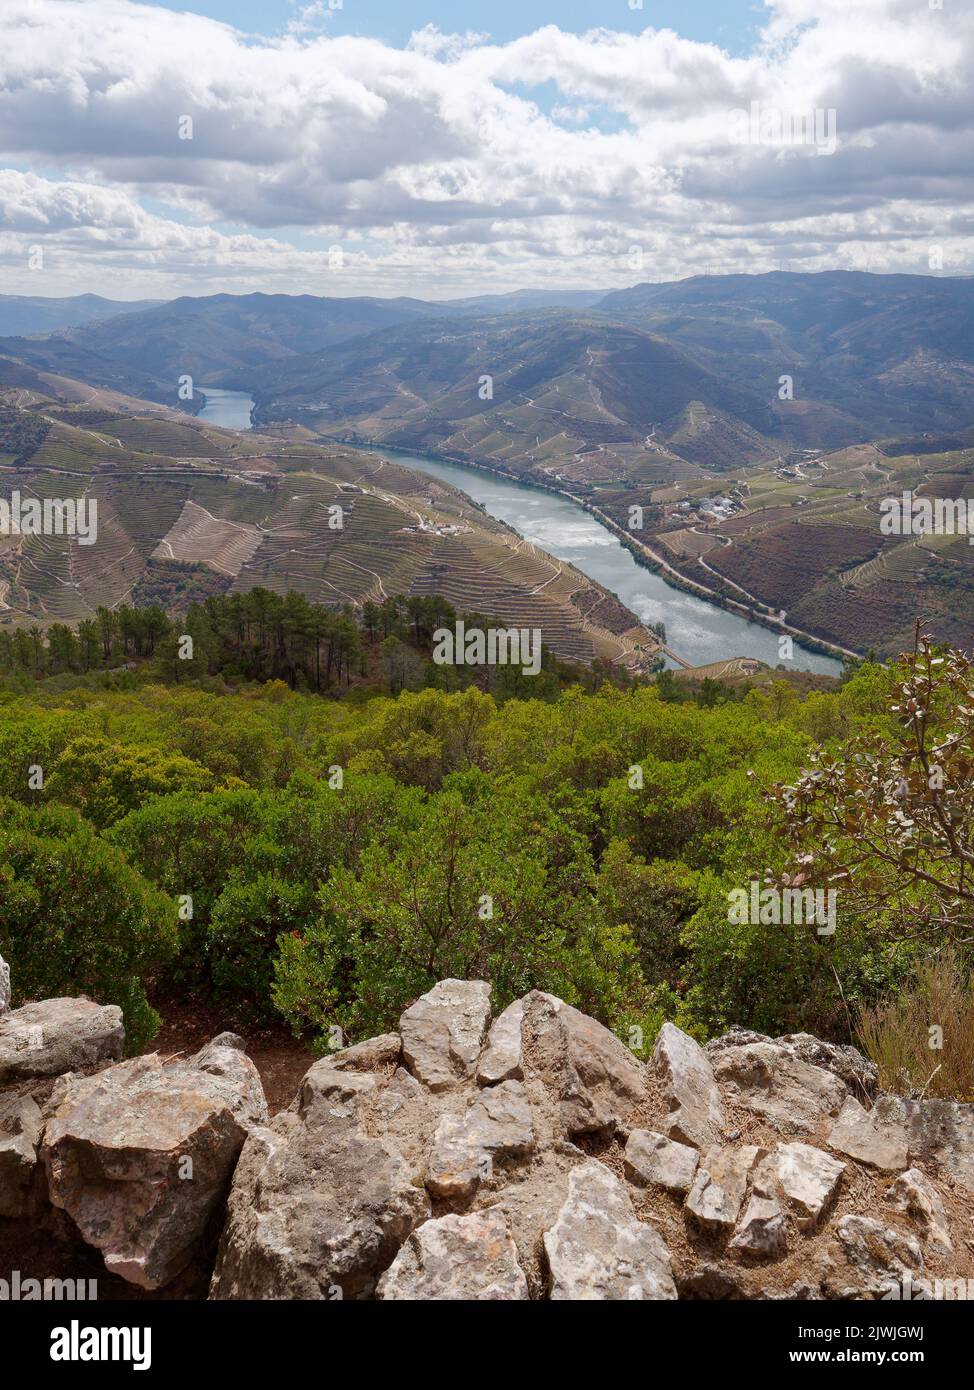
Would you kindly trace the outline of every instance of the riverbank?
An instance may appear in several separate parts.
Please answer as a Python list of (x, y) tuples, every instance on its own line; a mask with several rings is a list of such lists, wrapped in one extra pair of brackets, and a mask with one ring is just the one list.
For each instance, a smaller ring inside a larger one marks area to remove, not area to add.
[[(667, 589), (681, 591), (697, 603), (729, 614), (737, 621), (758, 627), (768, 632), (792, 637), (806, 655), (814, 655), (833, 665), (845, 657), (858, 658), (859, 653), (788, 623), (777, 616), (772, 609), (742, 602), (703, 583), (689, 579), (668, 562), (665, 557), (621, 526), (610, 516), (590, 500), (555, 484), (534, 478), (523, 478), (503, 468), (429, 450), (418, 456), (411, 451), (371, 441), (346, 437), (335, 441), (347, 446), (398, 457), (405, 467), (420, 468), (424, 458), (434, 463), (509, 483), (519, 489), (552, 495), (582, 510), (613, 536), (637, 567), (654, 575)], [(690, 661), (678, 653), (686, 644), (674, 639), (667, 621), (667, 641), (663, 648), (676, 664), (694, 666), (734, 656), (754, 656), (773, 667), (781, 661), (773, 649), (762, 652), (731, 649), (694, 654), (695, 659)], [(592, 575), (586, 565), (573, 558), (574, 564), (611, 590), (612, 586), (602, 576)], [(621, 601), (632, 607), (631, 599), (617, 593)], [(838, 674), (837, 670), (824, 668), (822, 674)], [(553, 548), (547, 540), (538, 540), (544, 548)], [(454, 485), (466, 492), (461, 482), (454, 481)], [(643, 623), (649, 621), (637, 612)]]

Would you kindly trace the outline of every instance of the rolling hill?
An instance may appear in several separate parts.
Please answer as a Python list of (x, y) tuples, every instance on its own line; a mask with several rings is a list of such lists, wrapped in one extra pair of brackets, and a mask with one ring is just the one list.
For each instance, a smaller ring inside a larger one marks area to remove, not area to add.
[[(45, 394), (18, 386), (0, 386), (0, 493), (84, 499), (97, 504), (98, 534), (93, 546), (55, 535), (0, 537), (0, 622), (16, 627), (78, 621), (105, 607), (156, 602), (174, 611), (214, 593), (264, 587), (283, 594), (292, 589), (335, 609), (401, 594), (441, 594), (463, 611), (476, 611), (510, 624), (540, 628), (543, 642), (559, 656), (589, 662), (596, 656), (637, 667), (647, 664), (659, 643), (618, 600), (576, 569), (553, 558), (485, 514), (453, 488), (370, 454), (304, 442), (298, 430), (264, 435), (219, 429), (172, 410), (51, 377)], [(329, 524), (340, 507), (342, 526)]]
[[(672, 480), (701, 469), (720, 472), (808, 448), (834, 449), (893, 436), (908, 440), (962, 433), (974, 425), (974, 280), (849, 272), (696, 277), (609, 293), (524, 291), (439, 304), (413, 299), (328, 298), (260, 294), (193, 297), (71, 328), (48, 338), (6, 338), (0, 351), (34, 368), (174, 405), (178, 377), (254, 393), (264, 422), (294, 418), (323, 430), (442, 451), (541, 477), (561, 476), (576, 482)], [(494, 378), (493, 400), (479, 401), (476, 384), (485, 372)]]

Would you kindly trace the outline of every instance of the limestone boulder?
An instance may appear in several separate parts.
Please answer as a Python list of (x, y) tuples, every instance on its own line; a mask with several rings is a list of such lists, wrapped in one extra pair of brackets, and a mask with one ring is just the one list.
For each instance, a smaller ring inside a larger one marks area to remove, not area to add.
[(543, 1244), (551, 1282), (550, 1298), (559, 1301), (652, 1301), (677, 1299), (668, 1248), (655, 1228), (636, 1219), (625, 1187), (608, 1168), (594, 1159), (582, 1163), (570, 1173), (567, 1197), (552, 1228), (544, 1233)]
[(124, 1032), (121, 1008), (113, 1005), (101, 1006), (83, 998), (55, 998), (25, 1005), (0, 1016), (0, 1084), (29, 1078), (53, 1076), (119, 1060), (124, 1053)]
[(150, 1291), (166, 1285), (193, 1257), (221, 1214), (232, 1174), (249, 1126), (267, 1121), (266, 1105), (256, 1067), (238, 1048), (212, 1044), (187, 1061), (166, 1066), (156, 1053), (116, 1064), (92, 1076), (73, 1078), (45, 1131), (42, 1150), (52, 1204), (68, 1213), (85, 1240), (102, 1252), (107, 1270)]
[(537, 1146), (531, 1103), (521, 1082), (509, 1080), (481, 1091), (463, 1115), (447, 1114), (441, 1120), (435, 1136), (425, 1185), (434, 1196), (453, 1203), (467, 1202), (482, 1184), (492, 1178), (494, 1159), (528, 1154)]
[(793, 1058), (832, 1072), (854, 1095), (871, 1096), (876, 1089), (877, 1067), (852, 1045), (827, 1042), (806, 1033), (788, 1034), (777, 1038), (734, 1026), (727, 1033), (709, 1041), (704, 1049), (715, 1066), (721, 1054), (731, 1049), (757, 1044), (772, 1045), (789, 1053)]
[(819, 1127), (823, 1119), (837, 1115), (847, 1094), (847, 1087), (833, 1072), (800, 1059), (784, 1046), (769, 1042), (752, 1043), (726, 1048), (715, 1054), (714, 1075), (724, 1088), (727, 1098), (766, 1119), (783, 1134), (808, 1133)]
[(652, 1066), (664, 1085), (669, 1113), (667, 1133), (673, 1139), (699, 1149), (708, 1149), (719, 1142), (725, 1123), (724, 1107), (711, 1064), (703, 1050), (695, 1040), (667, 1021), (660, 1031), (653, 1051)]
[(835, 1200), (846, 1166), (820, 1149), (804, 1143), (780, 1144), (763, 1162), (762, 1169), (770, 1175), (772, 1184), (778, 1188), (795, 1214), (799, 1228), (807, 1232), (814, 1229)]
[(38, 1146), (43, 1126), (42, 1112), (30, 1094), (0, 1097), (0, 1217), (16, 1218), (28, 1215), (32, 1209), (34, 1180), (38, 1162)]
[(475, 1075), (491, 1019), (490, 986), (483, 981), (442, 980), (406, 1010), (399, 1020), (403, 1060), (408, 1070), (432, 1091), (439, 1092), (456, 1088)]
[(412, 1232), (378, 1285), (377, 1298), (387, 1301), (519, 1301), (528, 1299), (528, 1285), (503, 1213), (497, 1207), (467, 1215), (448, 1215), (425, 1223)]
[(373, 1297), (379, 1277), (388, 1269), (411, 1231), (430, 1216), (430, 1202), (418, 1176), (391, 1142), (369, 1133), (365, 1120), (380, 1093), (374, 1075), (335, 1070), (327, 1059), (311, 1069), (303, 1084), (298, 1105), (250, 1133), (237, 1166), (210, 1291), (213, 1299), (360, 1299)]
[(909, 1166), (909, 1141), (901, 1104), (895, 1097), (881, 1097), (871, 1111), (867, 1111), (854, 1097), (849, 1097), (830, 1132), (828, 1142), (832, 1149), (878, 1170), (889, 1172), (900, 1172)]
[(954, 1248), (949, 1229), (949, 1224), (942, 1198), (933, 1184), (922, 1171), (914, 1167), (900, 1174), (890, 1190), (890, 1197), (895, 1209), (907, 1215), (918, 1229), (924, 1242), (939, 1254), (951, 1254)]
[(832, 1297), (851, 1298), (880, 1298), (894, 1294), (901, 1288), (905, 1278), (923, 1275), (924, 1265), (922, 1250), (916, 1238), (894, 1227), (885, 1226), (881, 1220), (859, 1215), (845, 1215), (836, 1224), (835, 1256), (841, 1264), (826, 1282)]
[(627, 1178), (636, 1185), (645, 1187), (658, 1186), (676, 1194), (686, 1195), (692, 1187), (700, 1157), (698, 1150), (670, 1139), (658, 1132), (636, 1129), (631, 1132), (627, 1141), (624, 1156), (624, 1168)]
[(738, 1222), (728, 1248), (736, 1257), (747, 1260), (770, 1260), (782, 1257), (788, 1250), (788, 1224), (783, 1210), (776, 1196), (753, 1191)]
[(6, 961), (0, 955), (0, 1016), (9, 1013), (11, 997), (11, 985), (10, 970)]
[(518, 999), (508, 1006), (494, 1021), (490, 1029), (485, 1050), (479, 1064), (478, 1079), (481, 1085), (490, 1086), (509, 1080), (519, 1080), (523, 1078), (522, 1024), (525, 1010), (525, 999)]
[(522, 1036), (525, 1075), (541, 1082), (557, 1105), (560, 1127), (566, 1136), (588, 1133), (613, 1133), (644, 1096), (646, 1079), (644, 1068), (609, 1029), (552, 995), (535, 991), (525, 997)]
[(712, 1149), (702, 1158), (686, 1202), (686, 1210), (704, 1230), (719, 1234), (729, 1234), (734, 1228), (740, 1215), (747, 1190), (749, 1175), (762, 1154), (760, 1149), (752, 1145), (738, 1147), (728, 1146)]

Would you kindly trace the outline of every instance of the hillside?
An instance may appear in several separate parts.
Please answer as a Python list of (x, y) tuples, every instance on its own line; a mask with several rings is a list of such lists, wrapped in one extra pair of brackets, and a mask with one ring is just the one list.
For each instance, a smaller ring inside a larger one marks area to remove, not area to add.
[[(802, 630), (857, 651), (873, 650), (888, 658), (909, 647), (918, 614), (942, 640), (968, 647), (974, 638), (974, 554), (965, 529), (956, 534), (889, 536), (881, 533), (881, 501), (908, 491), (929, 499), (974, 497), (974, 449), (918, 454), (897, 452), (903, 440), (827, 452), (807, 450), (792, 462), (732, 471), (722, 478), (719, 491), (729, 508), (721, 514), (713, 512), (714, 482), (698, 480), (652, 489), (644, 531), (633, 534), (633, 545), (646, 547), (689, 581), (732, 599), (753, 602)], [(624, 527), (631, 503), (647, 501), (643, 490), (602, 489), (598, 505)]]
[(478, 509), (454, 489), (376, 457), (269, 435), (242, 434), (198, 423), (177, 411), (139, 409), (138, 403), (105, 391), (75, 405), (82, 392), (54, 377), (37, 378), (47, 392), (60, 391), (65, 400), (20, 387), (0, 388), (7, 403), (0, 418), (0, 475), (5, 493), (76, 498), (97, 506), (98, 539), (92, 546), (58, 535), (0, 537), (0, 623), (18, 625), (75, 622), (124, 602), (182, 607), (213, 593), (244, 592), (258, 586), (283, 594), (292, 588), (315, 602), (337, 607), (385, 599), (393, 594), (441, 594), (460, 609), (477, 611), (512, 624), (541, 629), (542, 639), (557, 655), (587, 662), (597, 657), (640, 665), (656, 650), (657, 641), (620, 602), (574, 568), (554, 559)]
[[(610, 477), (664, 481), (698, 467), (717, 472), (800, 448), (832, 449), (889, 436), (942, 435), (971, 428), (974, 375), (974, 280), (944, 277), (829, 272), (696, 277), (613, 292), (518, 292), (449, 302), (250, 294), (187, 298), (72, 328), (47, 339), (6, 338), (0, 350), (37, 368), (175, 405), (176, 381), (184, 372), (210, 384), (248, 390), (258, 397), (265, 421), (296, 416), (335, 430), (510, 463), (518, 472), (561, 472), (583, 483)], [(484, 371), (495, 377), (495, 396), (478, 412), (477, 381)], [(793, 399), (779, 399), (781, 376), (791, 376)]]
[[(257, 395), (260, 419), (297, 419), (327, 434), (347, 435), (487, 462), (524, 476), (560, 477), (587, 483), (620, 476), (641, 481), (688, 472), (720, 446), (734, 458), (768, 458), (773, 450), (759, 432), (773, 425), (768, 405), (746, 389), (735, 387), (663, 339), (593, 316), (555, 310), (462, 321), (432, 321), (384, 331), (334, 352), (309, 355), (268, 374)], [(484, 399), (480, 382), (485, 373), (491, 378), (492, 398)], [(677, 434), (686, 439), (681, 453), (665, 447)]]
[[(201, 645), (184, 665), (171, 649), (121, 663), (139, 634), (126, 622), (90, 625), (98, 670), (61, 669), (51, 628), (51, 674), (20, 665), (0, 681), (0, 1115), (0, 1257), (29, 1277), (50, 1267), (105, 1281), (102, 1297), (256, 1299), (449, 1297), (489, 1287), (492, 1299), (849, 1299), (890, 1295), (902, 1282), (969, 1277), (969, 1195), (974, 1189), (970, 966), (971, 751), (974, 668), (960, 653), (918, 648), (894, 668), (867, 663), (840, 687), (799, 694), (779, 682), (732, 699), (669, 701), (660, 685), (572, 685), (497, 696), (478, 688), (299, 690), (241, 669), (267, 651), (286, 668), (290, 642), (321, 640), (298, 605), (210, 601), (191, 621)], [(827, 917), (780, 915), (799, 867), (812, 898), (839, 882)], [(933, 788), (919, 759), (928, 737), (939, 746), (943, 776)], [(918, 831), (911, 848), (889, 862), (905, 819)], [(931, 1073), (929, 1019), (947, 1019)], [(740, 915), (730, 905), (761, 890), (761, 910)], [(904, 724), (894, 710), (912, 691), (918, 718)]]

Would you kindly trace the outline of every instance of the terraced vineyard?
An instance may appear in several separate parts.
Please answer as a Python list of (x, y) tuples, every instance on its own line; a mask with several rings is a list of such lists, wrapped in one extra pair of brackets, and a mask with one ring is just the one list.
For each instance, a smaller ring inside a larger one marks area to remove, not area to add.
[[(768, 468), (740, 469), (722, 478), (719, 489), (712, 478), (666, 489), (600, 493), (600, 505), (624, 525), (626, 508), (633, 501), (653, 502), (662, 514), (645, 537), (682, 576), (736, 601), (753, 601), (755, 608), (775, 615), (783, 611), (794, 628), (853, 650), (893, 655), (910, 645), (917, 614), (923, 617), (940, 638), (965, 646), (974, 644), (974, 550), (966, 535), (886, 535), (881, 532), (881, 500), (908, 492), (933, 498), (974, 497), (974, 450), (898, 455), (871, 444), (847, 447), (832, 454), (811, 453)], [(716, 491), (736, 509), (719, 519), (705, 510)]]
[(29, 496), (84, 499), (97, 509), (97, 543), (88, 546), (69, 536), (13, 536), (0, 540), (0, 623), (22, 625), (74, 622), (125, 602), (163, 601), (177, 608), (209, 593), (262, 586), (283, 594), (291, 588), (334, 608), (402, 594), (442, 594), (455, 605), (511, 624), (541, 628), (543, 642), (560, 656), (590, 661), (595, 656), (645, 666), (658, 644), (629, 611), (580, 572), (552, 558), (479, 510), (457, 490), (388, 461), (334, 446), (308, 444), (305, 431), (279, 431), (273, 436), (216, 429), (157, 406), (118, 413), (118, 400), (86, 399), (69, 384), (54, 395), (0, 388), (17, 439), (35, 442), (29, 460), (0, 463), (0, 489)]

